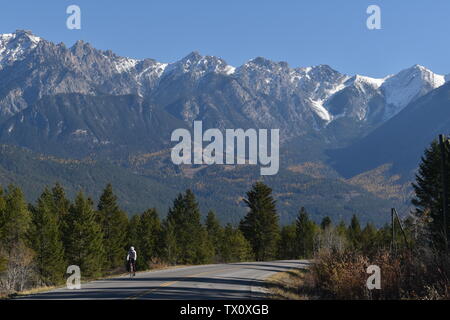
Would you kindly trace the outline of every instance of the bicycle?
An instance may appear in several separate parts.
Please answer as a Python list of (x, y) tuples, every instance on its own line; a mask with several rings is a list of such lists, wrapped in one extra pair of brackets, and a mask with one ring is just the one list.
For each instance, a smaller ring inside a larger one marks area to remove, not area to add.
[(130, 278), (134, 277), (135, 275), (135, 270), (134, 263), (133, 259), (129, 259), (128, 264), (129, 262), (129, 266), (130, 274), (129, 273)]

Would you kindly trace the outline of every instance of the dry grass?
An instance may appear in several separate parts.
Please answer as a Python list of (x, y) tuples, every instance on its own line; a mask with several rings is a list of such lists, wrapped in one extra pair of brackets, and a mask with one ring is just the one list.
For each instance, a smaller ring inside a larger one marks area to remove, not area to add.
[[(267, 279), (267, 287), (270, 299), (285, 300), (315, 300), (320, 299), (357, 300), (433, 300), (450, 299), (450, 283), (448, 273), (450, 269), (450, 260), (443, 256), (438, 256), (422, 251), (412, 254), (408, 251), (393, 255), (387, 251), (381, 251), (370, 257), (356, 252), (334, 252), (324, 251), (317, 255), (312, 265), (307, 269), (295, 269), (278, 273)], [(366, 271), (369, 265), (376, 265), (380, 267), (381, 273), (381, 290), (368, 290), (366, 282), (369, 275)]]
[(1, 299), (11, 298), (20, 296), (24, 296), (36, 294), (48, 291), (53, 290), (64, 287), (62, 286), (41, 286), (43, 287), (38, 287), (30, 289), (25, 290), (18, 293), (16, 293), (9, 295), (0, 296)]
[(279, 300), (308, 300), (316, 298), (308, 275), (309, 271), (306, 269), (294, 269), (284, 272), (280, 272), (266, 279), (267, 283), (267, 287), (270, 299)]

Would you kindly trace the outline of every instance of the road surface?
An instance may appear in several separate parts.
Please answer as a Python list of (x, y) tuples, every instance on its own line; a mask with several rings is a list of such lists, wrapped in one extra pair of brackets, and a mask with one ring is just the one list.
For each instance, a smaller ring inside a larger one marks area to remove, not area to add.
[(55, 299), (61, 300), (72, 299), (183, 299), (197, 300), (218, 299), (262, 299), (266, 297), (264, 286), (264, 279), (276, 273), (296, 268), (305, 268), (309, 262), (302, 260), (291, 260), (287, 261), (257, 262), (206, 265), (176, 268), (147, 272), (137, 273), (135, 277), (123, 276), (84, 283), (80, 290), (70, 290), (66, 288), (59, 289), (23, 297), (19, 299), (36, 299), (40, 300)]

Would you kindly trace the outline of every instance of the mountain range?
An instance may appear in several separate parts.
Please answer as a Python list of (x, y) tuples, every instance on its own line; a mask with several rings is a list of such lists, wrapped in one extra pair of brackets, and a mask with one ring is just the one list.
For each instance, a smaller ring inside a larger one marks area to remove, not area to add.
[[(251, 182), (261, 178), (251, 166), (225, 166), (220, 168), (203, 166), (177, 167), (170, 163), (170, 133), (177, 128), (191, 128), (194, 120), (202, 120), (205, 128), (279, 128), (281, 141), (280, 156), (280, 175), (266, 179), (271, 182), (287, 221), (292, 218), (299, 206), (306, 203), (317, 217), (332, 215), (346, 218), (355, 212), (369, 220), (384, 221), (383, 213), (391, 206), (408, 206), (409, 185), (424, 149), (438, 133), (446, 133), (450, 127), (450, 76), (436, 74), (423, 66), (417, 65), (380, 79), (359, 75), (345, 75), (326, 65), (292, 68), (285, 62), (275, 62), (258, 56), (239, 67), (230, 66), (223, 59), (194, 52), (174, 63), (164, 63), (149, 59), (140, 60), (118, 56), (111, 51), (101, 51), (82, 41), (77, 41), (72, 47), (47, 41), (23, 29), (13, 33), (0, 35), (0, 144), (20, 147), (13, 152), (33, 152), (27, 161), (47, 161), (60, 158), (59, 164), (69, 161), (94, 162), (105, 161), (119, 170), (127, 170), (138, 179), (150, 179), (176, 192), (181, 186), (194, 188), (213, 207), (228, 209), (220, 215), (240, 216), (244, 209), (238, 200)], [(225, 197), (206, 189), (213, 184), (230, 184)], [(66, 179), (62, 169), (60, 174), (52, 177), (40, 174), (43, 184)], [(0, 182), (21, 180), (8, 169), (8, 180), (0, 175)], [(130, 206), (130, 210), (142, 210), (144, 205), (152, 205), (151, 200), (140, 205)], [(130, 198), (124, 190), (122, 202), (130, 204)], [(0, 165), (4, 165), (8, 152), (3, 152)], [(168, 199), (158, 204), (162, 208), (171, 204)], [(297, 183), (303, 179), (307, 185), (298, 189)], [(87, 187), (81, 183), (72, 185), (73, 189)], [(326, 190), (325, 184), (336, 186), (333, 190)]]

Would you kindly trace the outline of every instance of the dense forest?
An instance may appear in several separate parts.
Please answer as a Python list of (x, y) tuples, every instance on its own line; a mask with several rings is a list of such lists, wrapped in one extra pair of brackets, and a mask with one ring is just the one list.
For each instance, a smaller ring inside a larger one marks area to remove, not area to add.
[[(221, 224), (213, 210), (202, 216), (195, 194), (189, 189), (177, 196), (163, 219), (154, 207), (131, 217), (120, 208), (112, 184), (106, 185), (97, 204), (81, 190), (71, 202), (60, 183), (44, 189), (36, 202), (32, 204), (27, 203), (21, 189), (13, 184), (0, 191), (0, 289), (3, 295), (22, 291), (29, 288), (62, 284), (67, 276), (66, 270), (69, 265), (79, 265), (83, 280), (125, 272), (127, 250), (133, 245), (138, 253), (137, 269), (142, 271), (163, 266), (237, 262), (254, 260), (259, 261), (282, 259), (315, 258), (317, 262), (312, 269), (317, 281), (316, 285), (329, 295), (341, 297), (335, 288), (343, 288), (340, 277), (328, 277), (340, 268), (339, 274), (347, 274), (356, 261), (379, 261), (380, 257), (384, 257), (380, 264), (384, 263), (391, 267), (394, 262), (415, 272), (407, 277), (421, 276), (422, 281), (415, 293), (431, 284), (442, 295), (448, 294), (448, 253), (449, 221), (443, 221), (439, 145), (435, 142), (426, 150), (413, 187), (417, 196), (412, 200), (416, 208), (414, 214), (403, 220), (397, 219), (392, 226), (387, 224), (379, 229), (369, 222), (363, 227), (355, 214), (349, 224), (326, 217), (318, 224), (313, 221), (304, 207), (299, 208), (295, 222), (281, 227), (277, 206), (270, 187), (261, 181), (255, 182), (242, 199), (248, 211), (238, 224)], [(420, 267), (411, 259), (421, 254), (422, 258)], [(450, 169), (450, 150), (446, 148), (448, 154), (446, 166)], [(397, 232), (393, 239), (393, 228), (404, 232)], [(360, 273), (365, 270), (360, 266), (355, 273)], [(351, 292), (359, 292), (354, 287)], [(403, 273), (398, 279), (405, 278)]]
[(162, 217), (166, 217), (167, 211), (173, 200), (180, 192), (190, 189), (194, 192), (202, 212), (207, 213), (211, 208), (223, 224), (229, 223), (237, 224), (246, 212), (245, 204), (239, 200), (255, 181), (261, 180), (274, 190), (280, 222), (283, 225), (294, 221), (299, 209), (299, 205), (304, 206), (318, 224), (327, 215), (335, 221), (343, 220), (348, 224), (354, 213), (363, 223), (371, 222), (380, 227), (388, 220), (388, 213), (394, 202), (397, 208), (405, 203), (411, 188), (404, 191), (398, 189), (397, 182), (382, 194), (367, 190), (375, 190), (379, 184), (381, 188), (387, 188), (388, 182), (376, 180), (382, 176), (377, 173), (365, 175), (366, 179), (342, 180), (331, 168), (319, 163), (308, 163), (303, 166), (290, 167), (287, 156), (282, 156), (283, 164), (276, 176), (260, 177), (258, 166), (233, 166), (221, 165), (186, 168), (174, 165), (169, 158), (162, 156), (133, 158), (134, 165), (130, 167), (125, 163), (117, 163), (110, 160), (88, 159), (78, 160), (57, 158), (33, 152), (23, 148), (7, 145), (0, 145), (0, 185), (6, 186), (13, 184), (20, 187), (29, 202), (35, 202), (45, 187), (53, 186), (57, 181), (63, 186), (69, 199), (73, 200), (80, 189), (97, 203), (106, 184), (112, 181), (115, 194), (122, 209), (131, 215), (142, 212), (149, 208), (156, 208)]

